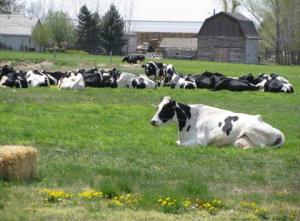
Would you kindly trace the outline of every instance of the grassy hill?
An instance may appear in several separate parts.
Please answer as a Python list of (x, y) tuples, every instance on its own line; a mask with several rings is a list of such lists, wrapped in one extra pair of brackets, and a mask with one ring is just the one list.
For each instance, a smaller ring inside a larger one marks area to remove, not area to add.
[[(298, 220), (300, 200), (300, 97), (298, 91), (300, 87), (300, 67), (287, 67), (281, 66), (225, 64), (195, 61), (164, 60), (165, 63), (173, 63), (180, 73), (198, 73), (206, 70), (222, 72), (228, 75), (240, 75), (244, 73), (277, 72), (288, 78), (295, 88), (295, 94), (278, 94), (258, 92), (239, 92), (199, 90), (174, 90), (167, 88), (159, 88), (155, 90), (113, 89), (108, 88), (100, 89), (89, 88), (84, 91), (59, 91), (56, 87), (19, 89), (0, 88), (0, 143), (29, 145), (37, 148), (39, 152), (39, 174), (38, 179), (25, 183), (0, 181), (0, 220), (239, 220)], [(235, 111), (262, 115), (264, 120), (285, 133), (287, 143), (280, 149), (258, 149), (242, 150), (231, 147), (219, 148), (211, 146), (207, 147), (181, 148), (176, 145), (177, 133), (175, 125), (170, 125), (160, 128), (152, 128), (149, 121), (156, 111), (151, 104), (158, 104), (161, 97), (167, 95), (182, 103), (201, 103)], [(0, 51), (0, 58), (3, 63), (12, 61), (15, 66), (46, 61), (52, 63), (51, 69), (74, 69), (80, 65), (87, 68), (96, 65), (108, 67), (113, 66), (140, 74), (143, 70), (137, 66), (122, 65), (119, 57), (113, 57), (112, 65), (108, 65), (109, 57), (82, 55), (80, 64), (78, 54), (60, 54), (54, 59), (51, 54), (4, 52)], [(92, 188), (95, 192), (91, 193), (79, 194)], [(61, 194), (50, 192), (55, 190), (62, 190)]]

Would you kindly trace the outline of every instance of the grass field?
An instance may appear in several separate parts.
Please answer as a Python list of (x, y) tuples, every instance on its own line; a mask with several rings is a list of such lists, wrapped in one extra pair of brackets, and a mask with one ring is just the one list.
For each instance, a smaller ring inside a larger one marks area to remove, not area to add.
[[(300, 96), (298, 91), (300, 87), (300, 67), (294, 66), (287, 67), (281, 66), (225, 64), (195, 61), (164, 60), (165, 63), (172, 62), (181, 73), (199, 73), (205, 70), (216, 71), (231, 75), (240, 75), (245, 73), (278, 72), (290, 80), (295, 90), (295, 94), (278, 94), (258, 92), (240, 92), (197, 90), (172, 90), (168, 88), (160, 88), (156, 90), (98, 89), (89, 88), (83, 92), (61, 91), (54, 87), (46, 88), (12, 89), (0, 88), (0, 144), (16, 144), (29, 145), (37, 148), (39, 152), (39, 174), (36, 180), (24, 183), (0, 181), (0, 220), (223, 220), (300, 220)], [(183, 103), (201, 103), (235, 111), (262, 115), (264, 120), (285, 133), (286, 143), (281, 149), (258, 149), (242, 150), (229, 147), (223, 148), (207, 147), (184, 148), (176, 146), (177, 132), (175, 125), (158, 128), (152, 127), (149, 122), (155, 111), (151, 104), (158, 104), (161, 96), (170, 95), (176, 100)], [(6, 52), (0, 51), (0, 59), (2, 63), (9, 62), (17, 66), (43, 62), (51, 62), (50, 69), (62, 69), (97, 66), (114, 67), (136, 73), (143, 72), (138, 66), (129, 67), (121, 64), (120, 57), (113, 57), (111, 66), (108, 57), (71, 54), (57, 54), (55, 58), (50, 54)], [(92, 189), (98, 194), (82, 196), (78, 194)], [(50, 192), (53, 190), (63, 190), (59, 193)], [(40, 193), (46, 187), (48, 192)]]

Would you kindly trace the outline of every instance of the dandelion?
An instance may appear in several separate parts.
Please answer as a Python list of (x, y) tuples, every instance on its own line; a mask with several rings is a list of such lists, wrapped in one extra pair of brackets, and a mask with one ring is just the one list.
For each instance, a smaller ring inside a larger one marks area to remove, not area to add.
[(85, 191), (78, 194), (79, 197), (85, 199), (89, 200), (94, 199), (101, 198), (103, 197), (103, 193), (101, 192), (100, 192), (93, 190), (88, 190), (90, 191)]
[(63, 191), (64, 190), (55, 190), (47, 189), (43, 189), (39, 192), (45, 195), (47, 199), (45, 200), (48, 202), (58, 202), (63, 200), (64, 199), (68, 199), (72, 197), (72, 195)]

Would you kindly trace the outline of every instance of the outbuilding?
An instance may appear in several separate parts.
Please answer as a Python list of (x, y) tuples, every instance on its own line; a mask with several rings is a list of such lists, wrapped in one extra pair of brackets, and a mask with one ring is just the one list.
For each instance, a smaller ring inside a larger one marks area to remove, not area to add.
[(243, 15), (239, 13), (233, 13), (221, 12), (217, 14), (205, 20), (205, 21), (198, 34), (198, 59), (203, 60), (222, 62), (243, 63), (247, 63), (252, 64), (258, 62), (258, 52), (259, 36), (254, 24), (251, 20), (247, 18)]
[(21, 14), (0, 14), (0, 49), (19, 50), (35, 50), (38, 48), (34, 42), (31, 37), (32, 30), (36, 26), (38, 22), (37, 18), (28, 17)]
[(163, 39), (160, 45), (160, 50), (161, 48), (163, 58), (173, 58), (188, 59), (192, 59), (196, 58), (197, 54), (197, 38), (163, 38)]

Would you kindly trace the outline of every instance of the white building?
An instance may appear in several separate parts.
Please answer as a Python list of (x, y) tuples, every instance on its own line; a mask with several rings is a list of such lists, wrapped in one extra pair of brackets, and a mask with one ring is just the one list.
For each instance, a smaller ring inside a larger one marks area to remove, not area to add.
[(38, 23), (38, 19), (36, 18), (27, 17), (23, 15), (19, 14), (0, 14), (0, 49), (19, 50), (37, 50), (38, 48), (31, 38), (31, 34), (33, 29)]

